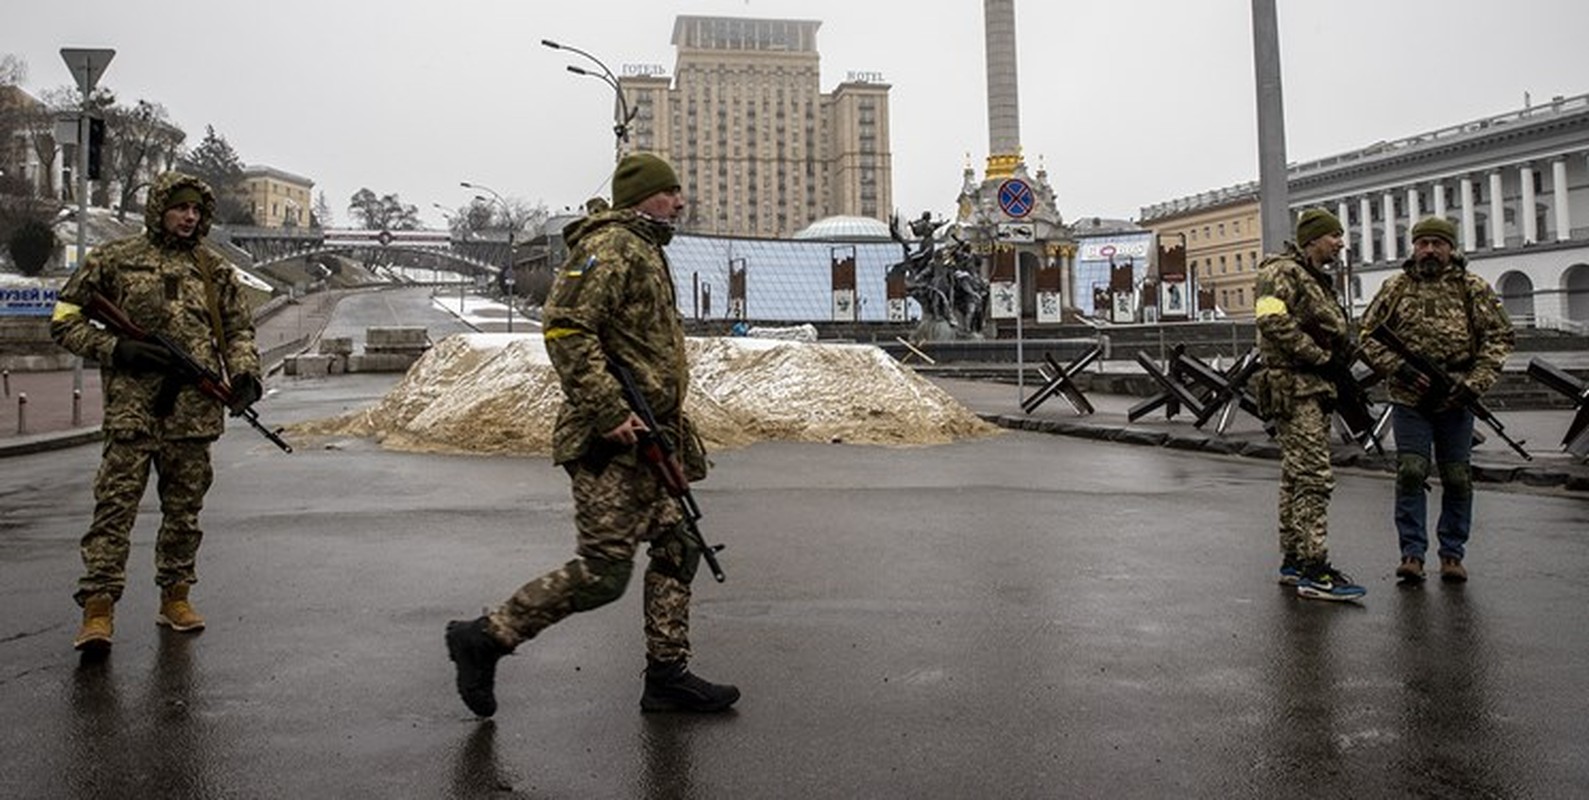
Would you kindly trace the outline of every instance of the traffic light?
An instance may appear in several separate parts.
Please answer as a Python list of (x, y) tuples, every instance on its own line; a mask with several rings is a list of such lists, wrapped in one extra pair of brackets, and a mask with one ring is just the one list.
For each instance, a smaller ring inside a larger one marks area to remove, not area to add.
[(105, 133), (105, 119), (91, 117), (89, 121), (87, 177), (91, 180), (101, 180), (102, 149)]

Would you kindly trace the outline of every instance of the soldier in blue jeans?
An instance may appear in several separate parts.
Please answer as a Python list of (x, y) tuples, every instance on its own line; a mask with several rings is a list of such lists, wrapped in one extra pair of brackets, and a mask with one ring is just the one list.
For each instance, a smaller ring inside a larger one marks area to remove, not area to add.
[[(1387, 379), (1397, 451), (1397, 471), (1394, 510), (1401, 560), (1394, 574), (1405, 583), (1422, 582), (1427, 545), (1427, 484), (1432, 471), (1439, 475), (1442, 495), (1437, 528), (1441, 578), (1448, 582), (1465, 582), (1469, 575), (1464, 563), (1472, 520), (1473, 481), (1470, 461), (1474, 416), (1463, 404), (1464, 397), (1480, 397), (1494, 385), (1514, 344), (1514, 330), (1497, 294), (1483, 278), (1467, 270), (1465, 257), (1457, 248), (1457, 228), (1444, 217), (1428, 217), (1412, 227), (1413, 251), (1400, 272), (1382, 284), (1362, 321), (1363, 356)], [(1438, 397), (1429, 380), (1369, 333), (1382, 324), (1396, 332), (1410, 350), (1445, 373), (1451, 384), (1449, 393)]]

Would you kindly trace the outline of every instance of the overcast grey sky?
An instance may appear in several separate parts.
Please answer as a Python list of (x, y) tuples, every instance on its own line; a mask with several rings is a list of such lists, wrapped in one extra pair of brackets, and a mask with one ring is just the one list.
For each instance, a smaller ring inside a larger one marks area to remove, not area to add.
[[(163, 103), (194, 145), (211, 123), (249, 164), (266, 164), (311, 178), (328, 198), (338, 223), (346, 222), (348, 197), (361, 188), (399, 195), (433, 225), (442, 221), (432, 202), (455, 208), (473, 196), (457, 184), (465, 179), (553, 208), (578, 204), (602, 186), (611, 166), (611, 93), (602, 83), (563, 71), (578, 60), (538, 45), (546, 37), (587, 49), (618, 71), (623, 64), (659, 64), (673, 71), (673, 19), (680, 14), (818, 19), (824, 92), (853, 71), (881, 72), (890, 84), (895, 205), (905, 214), (952, 214), (967, 154), (980, 173), (987, 154), (982, 6), (978, 0), (713, 0), (558, 2), (539, 0), (292, 0), (174, 3), (145, 0), (8, 0), (0, 25), (0, 50), (26, 59), (30, 91), (71, 84), (58, 52), (62, 46), (115, 48), (118, 54), (101, 81), (126, 102), (145, 99)], [(1046, 165), (1066, 219), (1094, 215), (1135, 218), (1142, 206), (1257, 177), (1250, 0), (1017, 0), (1021, 140), (1029, 165)], [(1279, 0), (1288, 157), (1304, 161), (1523, 107), (1525, 91), (1537, 102), (1589, 92), (1589, 3), (1582, 0)]]

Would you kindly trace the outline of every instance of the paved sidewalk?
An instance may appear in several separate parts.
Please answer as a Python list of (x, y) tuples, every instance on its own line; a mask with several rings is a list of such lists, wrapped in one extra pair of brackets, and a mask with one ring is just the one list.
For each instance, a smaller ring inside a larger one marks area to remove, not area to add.
[[(1113, 394), (1086, 394), (1096, 410), (1092, 415), (1077, 415), (1062, 397), (1053, 396), (1029, 415), (1021, 411), (1021, 400), (1036, 393), (1042, 384), (1035, 378), (1023, 387), (995, 382), (934, 377), (933, 381), (986, 420), (1007, 428), (1033, 430), (1082, 438), (1278, 460), (1280, 450), (1255, 418), (1238, 411), (1224, 435), (1215, 432), (1214, 420), (1199, 430), (1194, 417), (1185, 411), (1170, 420), (1161, 408), (1130, 423), (1127, 412), (1145, 398)], [(1487, 439), (1474, 448), (1475, 478), (1480, 481), (1589, 493), (1589, 467), (1561, 451), (1560, 441), (1574, 413), (1569, 409), (1513, 410), (1496, 412), (1509, 435), (1523, 443), (1534, 459), (1525, 461), (1480, 422), (1475, 429)], [(1385, 446), (1389, 454), (1365, 453), (1354, 445), (1336, 443), (1334, 461), (1337, 466), (1394, 471), (1393, 443), (1387, 431)]]
[[(81, 371), (82, 385), (78, 413), (74, 417), (73, 396), (76, 380), (73, 370), (9, 373), (0, 389), (0, 458), (83, 444), (99, 440), (102, 415), (101, 377), (97, 365), (89, 363)], [(336, 304), (348, 292), (334, 291), (310, 295), (288, 305), (265, 319), (256, 321), (256, 338), (268, 371), (286, 355), (306, 348), (325, 327)], [(19, 424), (19, 396), (25, 393), (28, 399)]]

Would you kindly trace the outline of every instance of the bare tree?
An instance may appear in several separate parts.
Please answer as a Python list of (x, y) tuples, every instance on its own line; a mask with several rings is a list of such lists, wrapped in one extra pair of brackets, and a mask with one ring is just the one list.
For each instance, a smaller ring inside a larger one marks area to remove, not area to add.
[(169, 115), (163, 105), (140, 99), (132, 109), (116, 106), (108, 110), (107, 147), (111, 156), (111, 165), (107, 175), (115, 180), (120, 189), (117, 218), (125, 222), (127, 209), (136, 201), (138, 192), (146, 185), (161, 166), (175, 161), (186, 134), (169, 122)]
[(349, 211), (354, 221), (369, 230), (419, 230), (422, 226), (416, 206), (403, 204), (395, 193), (377, 197), (374, 192), (367, 188), (362, 188), (350, 198)]
[(13, 54), (6, 54), (0, 55), (0, 85), (20, 86), (27, 79), (28, 66), (25, 60)]
[(332, 212), (324, 191), (319, 191), (316, 196), (311, 213), (310, 227), (315, 228), (322, 228), (334, 225)]
[(179, 160), (178, 167), (206, 182), (215, 193), (217, 200), (216, 220), (222, 223), (253, 225), (254, 219), (253, 212), (243, 203), (244, 187), (243, 162), (223, 136), (215, 132), (213, 125), (206, 125), (206, 134), (200, 144)]

